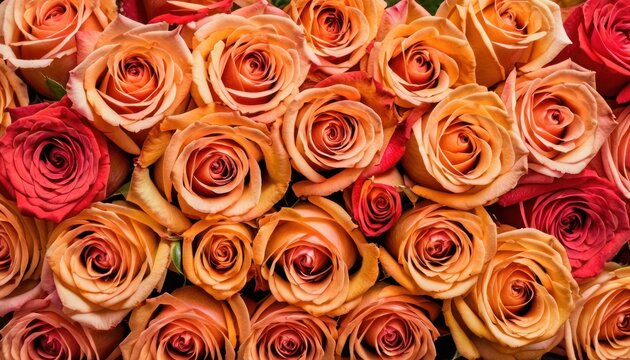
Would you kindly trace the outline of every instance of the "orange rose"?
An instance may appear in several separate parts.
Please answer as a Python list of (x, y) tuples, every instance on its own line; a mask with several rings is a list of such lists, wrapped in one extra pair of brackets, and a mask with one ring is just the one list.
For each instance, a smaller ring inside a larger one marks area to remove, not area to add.
[(430, 16), (418, 19), (408, 24), (402, 24), (392, 28), (381, 42), (375, 44), (374, 48), (371, 52), (368, 65), (368, 71), (378, 81), (397, 95), (396, 104), (405, 108), (411, 108), (427, 102), (438, 102), (448, 95), (454, 88), (461, 85), (475, 82), (475, 59), (473, 51), (464, 34), (447, 19)]
[(68, 95), (74, 107), (123, 150), (133, 154), (138, 154), (140, 150), (134, 139), (142, 141), (147, 133), (133, 134), (147, 130), (169, 115), (184, 111), (188, 103), (191, 81), (191, 53), (182, 37), (178, 34), (177, 30), (169, 31), (166, 23), (143, 25), (121, 16), (109, 25), (104, 33), (91, 41), (86, 40), (84, 46), (92, 48), (90, 54), (72, 71), (68, 85)]
[(378, 249), (375, 244), (369, 244), (346, 212), (338, 205), (332, 201), (321, 197), (310, 197), (308, 202), (303, 202), (291, 208), (284, 207), (280, 211), (262, 218), (259, 231), (254, 240), (254, 263), (259, 267), (262, 278), (268, 282), (271, 292), (276, 299), (301, 307), (315, 316), (326, 314), (334, 316), (346, 313), (360, 301), (360, 296), (374, 284), (378, 276)]
[(362, 360), (378, 359), (427, 360), (435, 359), (436, 351), (434, 342), (439, 335), (437, 328), (433, 325), (433, 321), (439, 316), (440, 308), (436, 303), (422, 297), (412, 295), (402, 287), (381, 284), (374, 287), (363, 296), (360, 303), (350, 313), (343, 317), (339, 327), (339, 338), (336, 351), (338, 357)]
[(565, 251), (561, 243), (552, 236), (533, 229), (526, 228), (499, 233), (496, 257), (492, 258), (479, 280), (468, 294), (445, 301), (443, 307), (445, 319), (460, 354), (469, 359), (538, 359), (562, 340), (564, 326), (574, 307), (578, 292), (577, 284), (571, 276), (571, 268)]
[(77, 65), (77, 33), (81, 31), (102, 31), (117, 15), (116, 3), (112, 0), (6, 0), (6, 6), (0, 8), (1, 30), (0, 55), (10, 63), (21, 70), (23, 76), (28, 84), (41, 94), (48, 97), (53, 97), (46, 83), (46, 79), (50, 78), (64, 86), (68, 80), (68, 72)]
[[(179, 115), (170, 117), (161, 124), (161, 131), (157, 127), (145, 142), (140, 159), (132, 177), (131, 189), (127, 199), (139, 205), (171, 230), (181, 234), (191, 226), (185, 216), (202, 219), (218, 214), (228, 217), (234, 221), (245, 221), (252, 220), (262, 215), (284, 196), (290, 180), (290, 165), (279, 135), (279, 126), (273, 126), (270, 132), (264, 124), (257, 123), (234, 112), (226, 113), (215, 112), (216, 107), (208, 106)], [(156, 162), (154, 175), (155, 187), (147, 167)], [(176, 199), (178, 207), (168, 203)]]
[(519, 179), (527, 171), (527, 150), (518, 135), (515, 123), (497, 95), (476, 84), (468, 84), (455, 89), (431, 111), (422, 115), (420, 119), (413, 125), (411, 138), (402, 161), (407, 174), (417, 185), (412, 188), (417, 195), (454, 208), (466, 210), (486, 204), (515, 187)]
[(189, 281), (203, 289), (218, 300), (223, 300), (240, 291), (248, 279), (248, 274), (252, 264), (252, 240), (254, 236), (253, 229), (248, 225), (219, 218), (213, 218), (209, 220), (201, 220), (195, 224), (183, 234), (182, 253), (182, 259), (184, 274)]
[(97, 203), (75, 216), (60, 223), (51, 234), (46, 255), (58, 294), (65, 312), (74, 320), (93, 328), (103, 330), (110, 329), (115, 326), (134, 308), (146, 299), (155, 288), (160, 288), (165, 278), (170, 261), (170, 245), (166, 238), (166, 231), (147, 215), (124, 202), (111, 204)]
[(7, 110), (14, 107), (27, 106), (29, 102), (27, 87), (5, 63), (4, 61), (0, 61), (0, 136), (2, 136), (5, 132), (6, 127), (11, 123), (11, 117)]
[(598, 172), (610, 180), (623, 194), (628, 199), (630, 199), (630, 106), (616, 110), (618, 117), (618, 125), (606, 140), (600, 151), (600, 154), (593, 161), (593, 165), (599, 164)]
[(437, 204), (425, 203), (405, 213), (389, 233), (384, 245), (388, 252), (381, 250), (381, 263), (386, 272), (400, 284), (413, 293), (428, 295), (435, 298), (444, 299), (462, 295), (473, 287), (489, 261), (494, 257), (496, 250), (496, 227), (489, 215), (482, 206), (469, 211), (456, 210)]
[(252, 324), (251, 332), (239, 349), (239, 360), (275, 360), (286, 359), (319, 360), (323, 359), (328, 360), (333, 360), (337, 334), (336, 323), (333, 319), (324, 316), (316, 317), (295, 306), (284, 303), (278, 302), (271, 296), (269, 296), (257, 306), (251, 320)]
[(520, 71), (529, 72), (540, 68), (555, 58), (565, 46), (571, 43), (563, 27), (560, 8), (557, 4), (550, 0), (511, 1), (507, 0), (444, 0), (435, 15), (447, 18), (463, 31), (473, 48), (477, 64), (476, 73), (477, 83), (486, 86), (491, 86), (506, 78), (507, 74), (518, 65)]
[(124, 360), (141, 359), (145, 360), (168, 359), (217, 359), (234, 360), (236, 356), (235, 348), (248, 336), (251, 327), (247, 308), (242, 298), (236, 295), (225, 301), (218, 301), (210, 297), (199, 288), (188, 286), (176, 290), (171, 294), (165, 293), (155, 298), (148, 299), (146, 304), (134, 310), (129, 321), (131, 332), (120, 345)]

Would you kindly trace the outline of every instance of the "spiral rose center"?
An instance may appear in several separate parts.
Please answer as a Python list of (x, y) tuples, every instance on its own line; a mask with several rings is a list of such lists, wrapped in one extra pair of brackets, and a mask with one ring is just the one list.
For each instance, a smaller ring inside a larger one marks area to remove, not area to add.
[(532, 304), (534, 297), (533, 278), (534, 278), (529, 269), (521, 265), (519, 265), (508, 274), (501, 291), (500, 296), (501, 301), (504, 307), (507, 311), (506, 317), (511, 318), (521, 316), (527, 313)]
[(187, 355), (193, 353), (195, 349), (194, 336), (188, 331), (184, 331), (171, 337), (168, 342), (169, 350), (177, 354), (183, 355)]
[(356, 119), (347, 116), (336, 112), (330, 112), (318, 116), (313, 125), (313, 134), (314, 144), (318, 152), (331, 156), (341, 152), (344, 152), (351, 147), (356, 136), (355, 131), (357, 124)]
[(233, 267), (236, 260), (236, 255), (237, 251), (232, 242), (226, 239), (221, 239), (223, 240), (216, 241), (212, 244), (209, 258), (212, 265), (214, 269), (221, 270), (227, 270)]
[(286, 330), (279, 334), (275, 339), (274, 349), (275, 349), (278, 355), (284, 358), (294, 358), (299, 355), (304, 351), (304, 346), (301, 340), (299, 335), (292, 330)]
[(444, 229), (432, 229), (427, 233), (421, 234), (419, 240), (416, 244), (416, 252), (419, 254), (425, 254), (427, 260), (430, 264), (437, 265), (441, 264), (451, 258), (456, 252), (457, 248), (453, 240), (454, 235), (450, 230)]
[(461, 174), (466, 174), (475, 169), (479, 162), (479, 146), (476, 141), (476, 137), (473, 130), (468, 126), (460, 124), (456, 124), (447, 129), (440, 139), (440, 147), (442, 151), (441, 155), (448, 164), (457, 172)]
[(47, 359), (52, 359), (63, 358), (63, 348), (61, 342), (55, 334), (45, 333), (37, 337), (35, 344), (38, 353), (42, 358)]
[(367, 197), (367, 201), (369, 212), (372, 218), (377, 221), (385, 221), (389, 219), (393, 216), (393, 208), (396, 202), (393, 195), (388, 191), (384, 189), (374, 187), (370, 192)]
[(398, 317), (395, 317), (387, 322), (380, 331), (377, 338), (380, 349), (383, 352), (388, 356), (396, 356), (401, 354), (409, 347), (407, 323)]
[(268, 80), (270, 77), (270, 63), (269, 59), (268, 54), (258, 51), (254, 51), (246, 54), (243, 58), (241, 65), (241, 73), (246, 75), (250, 80), (261, 81)]
[(54, 7), (46, 14), (45, 19), (46, 21), (57, 18), (57, 17), (61, 16), (66, 13), (66, 8), (59, 5), (58, 5)]
[(323, 8), (319, 14), (318, 18), (318, 22), (319, 26), (324, 32), (324, 34), (319, 34), (325, 37), (335, 37), (343, 31), (347, 30), (344, 25), (344, 15), (338, 9), (332, 8)]
[(332, 270), (332, 263), (330, 257), (325, 253), (319, 249), (307, 246), (298, 246), (285, 253), (285, 264), (292, 264), (293, 267), (296, 273), (302, 280), (310, 282), (315, 282), (319, 281), (328, 275)]
[(8, 236), (5, 232), (0, 230), (0, 271), (5, 271), (9, 269), (11, 264), (11, 250), (8, 241)]
[(51, 174), (70, 170), (73, 160), (71, 157), (71, 146), (65, 138), (53, 138), (44, 142), (39, 158), (44, 164), (47, 171)]
[(109, 244), (97, 238), (92, 234), (86, 236), (87, 241), (81, 253), (81, 259), (86, 268), (96, 273), (98, 277), (105, 276), (103, 277), (115, 276), (120, 264), (119, 258), (114, 250)]
[(573, 234), (581, 229), (583, 225), (584, 221), (587, 216), (583, 210), (578, 208), (574, 208), (572, 212), (568, 216), (564, 217), (560, 220), (562, 231), (569, 235)]

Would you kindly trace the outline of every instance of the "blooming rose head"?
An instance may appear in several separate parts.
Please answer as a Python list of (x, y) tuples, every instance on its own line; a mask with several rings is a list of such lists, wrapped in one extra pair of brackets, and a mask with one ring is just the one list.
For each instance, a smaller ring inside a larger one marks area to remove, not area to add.
[(47, 79), (49, 78), (64, 86), (68, 80), (68, 74), (77, 64), (77, 34), (81, 31), (102, 31), (112, 19), (117, 16), (116, 2), (112, 0), (6, 0), (4, 11), (0, 10), (1, 27), (0, 32), (0, 56), (19, 69), (28, 84), (41, 94), (47, 97), (54, 97), (47, 85)]
[(311, 63), (309, 57), (310, 52), (306, 44), (302, 30), (287, 16), (275, 14), (251, 14), (247, 11), (243, 15), (253, 15), (248, 17), (234, 14), (217, 14), (195, 32), (193, 42), (193, 97), (199, 106), (220, 101), (228, 107), (260, 122), (268, 123), (276, 121), (284, 112), (290, 100), (299, 90), (300, 85), (305, 81)]
[(50, 104), (43, 103), (17, 109), (12, 115), (13, 123), (7, 127), (5, 135), (0, 138), (0, 190), (11, 199), (15, 199), (18, 207), (23, 213), (42, 219), (58, 222), (81, 211), (93, 202), (104, 198), (110, 169), (110, 159), (105, 138), (97, 131), (90, 127), (82, 116), (70, 108), (70, 102), (65, 97), (62, 101)]
[(47, 299), (37, 299), (29, 302), (19, 311), (15, 313), (11, 319), (0, 332), (1, 357), (6, 360), (20, 360), (24, 359), (41, 360), (58, 359), (81, 360), (91, 360), (106, 359), (112, 354), (122, 338), (125, 329), (121, 327), (107, 331), (93, 331), (72, 320)]
[(320, 61), (316, 69), (327, 74), (336, 74), (344, 72), (353, 67), (365, 56), (377, 33), (386, 5), (384, 0), (348, 0), (333, 2), (322, 0), (299, 0), (289, 2), (285, 10), (297, 24), (303, 28), (306, 40)]
[(165, 293), (155, 298), (148, 299), (144, 305), (133, 310), (129, 323), (131, 333), (120, 345), (124, 360), (141, 359), (153, 360), (162, 359), (190, 359), (233, 360), (237, 358), (235, 349), (248, 335), (251, 327), (246, 305), (240, 295), (235, 295), (224, 301), (215, 300), (198, 287), (188, 286), (176, 290), (171, 294)]
[(513, 120), (497, 95), (476, 84), (468, 84), (455, 89), (431, 111), (421, 115), (412, 128), (413, 132), (402, 161), (403, 166), (411, 180), (417, 184), (413, 189), (416, 194), (428, 199), (451, 207), (465, 210), (484, 205), (513, 188), (527, 169), (527, 151), (518, 134)]
[(46, 256), (53, 278), (56, 290), (66, 313), (74, 320), (92, 328), (104, 330), (113, 328), (135, 307), (144, 301), (155, 288), (161, 288), (170, 262), (170, 245), (166, 238), (166, 230), (141, 211), (124, 202), (119, 202), (111, 204), (98, 203), (61, 223), (51, 233)]
[(7, 109), (22, 106), (27, 106), (29, 103), (29, 98), (27, 88), (25, 84), (20, 79), (5, 63), (4, 61), (0, 61), (0, 137), (4, 134), (7, 126), (11, 123), (11, 117)]
[(368, 71), (374, 78), (396, 94), (396, 104), (405, 108), (411, 108), (427, 102), (438, 102), (448, 95), (454, 88), (461, 85), (475, 82), (475, 59), (473, 51), (463, 33), (447, 19), (430, 16), (418, 19), (408, 24), (401, 24), (392, 28), (381, 42), (375, 44), (374, 48), (371, 52), (368, 67)]
[(563, 334), (563, 327), (574, 307), (574, 302), (578, 295), (577, 285), (571, 276), (569, 262), (563, 247), (553, 236), (528, 228), (508, 231), (499, 234), (497, 252), (469, 293), (444, 302), (443, 309), (446, 322), (451, 332), (459, 353), (466, 358), (507, 359), (532, 359), (539, 358), (561, 341)]
[[(133, 134), (147, 130), (167, 116), (184, 111), (188, 102), (191, 80), (191, 54), (185, 42), (176, 30), (169, 31), (167, 24), (142, 25), (120, 15), (99, 37), (87, 37), (83, 46), (91, 50), (80, 64), (72, 71), (68, 85), (68, 95), (73, 102), (73, 107), (81, 113), (123, 150), (136, 155), (140, 152), (139, 146), (135, 143)], [(140, 142), (145, 136), (136, 135)]]
[(381, 263), (386, 272), (400, 284), (414, 293), (430, 295), (431, 297), (444, 299), (463, 295), (477, 282), (480, 275), (496, 253), (496, 227), (483, 206), (467, 211), (451, 209), (441, 205), (427, 202), (405, 213), (389, 233), (384, 245), (388, 252), (381, 250)]
[(476, 60), (476, 80), (480, 85), (491, 86), (506, 78), (507, 74), (516, 67), (525, 72), (536, 70), (548, 63), (570, 42), (562, 24), (560, 7), (551, 0), (534, 0), (522, 1), (500, 0), (445, 0), (440, 6), (436, 15), (450, 20), (464, 32), (473, 49)]
[(601, 272), (606, 261), (611, 260), (630, 239), (630, 225), (627, 205), (611, 183), (600, 177), (593, 171), (587, 170), (580, 175), (566, 175), (562, 178), (555, 179), (539, 175), (528, 175), (518, 187), (500, 198), (499, 204), (503, 206), (513, 206), (509, 209), (497, 211), (498, 215), (511, 224), (520, 225), (522, 221), (526, 227), (533, 227), (556, 237), (565, 246), (576, 280), (595, 276)]
[(259, 267), (262, 278), (268, 282), (271, 292), (276, 299), (301, 307), (313, 315), (327, 314), (334, 316), (345, 313), (358, 303), (360, 296), (374, 284), (378, 276), (378, 248), (373, 244), (368, 244), (350, 217), (341, 207), (330, 200), (320, 197), (310, 197), (308, 202), (303, 202), (291, 208), (284, 207), (280, 211), (262, 218), (259, 231), (254, 240), (254, 263)]
[(239, 349), (239, 360), (254, 359), (266, 359), (270, 360), (293, 359), (313, 360), (326, 359), (333, 359), (337, 336), (336, 321), (326, 316), (315, 317), (297, 306), (279, 302), (271, 296), (269, 296), (257, 306), (251, 320), (252, 325), (250, 335), (245, 339)]
[(617, 110), (618, 118), (618, 125), (606, 140), (600, 150), (600, 154), (590, 163), (597, 168), (598, 173), (605, 177), (617, 186), (626, 199), (630, 199), (630, 106)]
[(254, 235), (253, 229), (244, 223), (234, 222), (216, 217), (208, 220), (201, 220), (195, 224), (183, 234), (182, 253), (182, 259), (184, 274), (189, 281), (203, 289), (215, 298), (221, 300), (228, 298), (242, 289), (248, 279), (248, 274), (252, 265), (252, 242)]
[(613, 263), (607, 265), (607, 270), (594, 279), (580, 286), (582, 298), (576, 304), (576, 308), (570, 318), (565, 337), (568, 358), (583, 360), (592, 359), (610, 360), (630, 358), (630, 267), (622, 268)]
[(559, 64), (550, 66), (516, 77), (516, 70), (511, 74), (500, 92), (508, 110), (513, 116), (520, 130), (521, 137), (529, 152), (528, 169), (550, 176), (559, 177), (566, 173), (576, 174), (582, 171), (597, 153), (604, 142), (617, 124), (612, 111), (606, 102), (595, 90), (595, 73), (587, 70), (568, 60)]
[(373, 359), (426, 360), (436, 359), (436, 351), (434, 342), (439, 335), (438, 330), (433, 324), (440, 312), (439, 306), (435, 303), (422, 297), (412, 295), (406, 290), (397, 286), (379, 284), (372, 288), (362, 297), (360, 302), (352, 311), (342, 318), (339, 328), (339, 336), (336, 351), (338, 357), (364, 360)]
[[(189, 228), (188, 222), (181, 213), (193, 218), (202, 219), (218, 214), (228, 217), (235, 221), (245, 221), (252, 220), (262, 215), (284, 196), (290, 180), (290, 165), (279, 135), (279, 126), (274, 126), (269, 131), (264, 124), (257, 123), (234, 112), (225, 113), (215, 112), (215, 107), (203, 107), (177, 116), (169, 117), (161, 126), (161, 130), (154, 131), (144, 145), (139, 163), (134, 173), (128, 198), (139, 205), (171, 230), (180, 233)], [(158, 159), (152, 180), (147, 167)], [(167, 203), (176, 199), (181, 210)], [(164, 214), (164, 208), (171, 209), (172, 214)], [(160, 188), (162, 196), (152, 181)]]

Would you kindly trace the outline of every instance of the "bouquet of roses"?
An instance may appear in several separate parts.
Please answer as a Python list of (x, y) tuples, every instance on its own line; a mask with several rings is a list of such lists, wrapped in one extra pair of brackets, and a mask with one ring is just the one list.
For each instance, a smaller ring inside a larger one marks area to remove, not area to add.
[(540, 359), (630, 359), (630, 7), (630, 0), (446, 0), (442, 1), (324, 0), (103, 0), (3, 0), (0, 9), (0, 359), (244, 359)]

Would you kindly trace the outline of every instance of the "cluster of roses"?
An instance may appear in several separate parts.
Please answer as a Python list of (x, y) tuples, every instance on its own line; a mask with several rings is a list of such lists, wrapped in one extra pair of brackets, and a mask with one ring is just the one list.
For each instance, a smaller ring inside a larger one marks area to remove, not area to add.
[[(630, 0), (589, 0), (570, 11), (549, 0), (444, 0), (434, 17), (412, 0), (402, 0), (388, 9), (383, 0), (293, 0), (281, 9), (260, 0), (123, 1), (119, 10), (113, 0), (4, 0), (0, 6), (0, 264), (0, 359), (334, 359), (435, 359), (437, 337), (450, 333), (460, 354), (466, 358), (535, 359), (550, 351), (575, 359), (618, 359), (630, 357), (630, 269), (609, 261), (629, 261), (630, 127), (630, 102)], [(59, 101), (28, 103), (36, 95)], [(190, 285), (180, 287), (179, 271)]]

